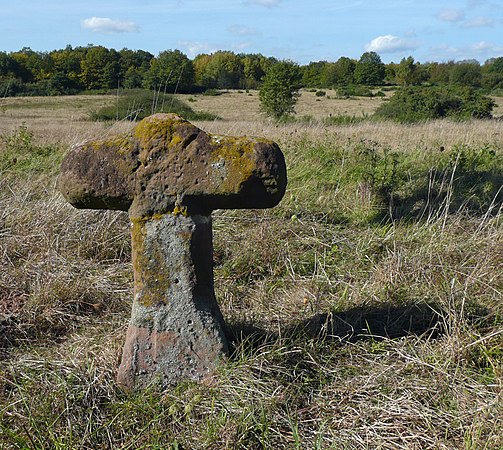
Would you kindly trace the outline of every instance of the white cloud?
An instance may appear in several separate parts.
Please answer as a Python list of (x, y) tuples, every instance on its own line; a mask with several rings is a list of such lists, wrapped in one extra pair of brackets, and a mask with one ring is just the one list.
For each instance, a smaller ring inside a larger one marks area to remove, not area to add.
[(248, 0), (244, 3), (249, 4), (251, 4), (268, 7), (269, 8), (276, 6), (280, 4), (281, 0)]
[(436, 17), (440, 20), (442, 21), (453, 22), (458, 22), (462, 21), (465, 17), (465, 14), (463, 10), (457, 9), (444, 9), (439, 12), (438, 13)]
[(194, 57), (199, 54), (206, 53), (211, 53), (215, 52), (219, 50), (219, 48), (211, 44), (206, 42), (192, 41), (187, 41), (178, 41), (178, 45), (187, 51), (190, 57)]
[(236, 51), (242, 51), (250, 47), (252, 45), (248, 42), (242, 42), (240, 43), (235, 43), (231, 45), (231, 48)]
[(91, 17), (82, 21), (81, 24), (82, 28), (92, 30), (90, 31), (109, 34), (118, 33), (135, 32), (139, 30), (138, 26), (134, 22), (130, 21), (115, 20), (108, 18)]
[(473, 8), (479, 6), (481, 6), (487, 3), (487, 0), (468, 0), (468, 8)]
[(472, 51), (478, 54), (487, 55), (485, 54), (491, 55), (495, 55), (500, 53), (503, 52), (503, 47), (484, 41), (480, 41), (480, 42), (473, 44), (469, 47)]
[(503, 47), (486, 41), (481, 41), (470, 45), (456, 47), (450, 46), (446, 44), (442, 44), (429, 49), (434, 60), (460, 60), (475, 59), (482, 60), (489, 57), (503, 53)]
[(447, 44), (440, 44), (429, 48), (435, 61), (436, 59), (443, 60), (453, 58), (459, 56), (460, 52), (461, 52), (459, 48), (450, 46)]
[(236, 36), (248, 36), (259, 35), (260, 33), (254, 28), (242, 25), (234, 24), (235, 25), (230, 25), (227, 29), (228, 32)]
[(463, 27), (468, 28), (474, 28), (491, 27), (494, 25), (494, 21), (491, 19), (484, 17), (478, 17), (467, 21), (462, 24)]
[(364, 46), (366, 51), (372, 51), (378, 53), (392, 53), (409, 50), (415, 50), (418, 46), (415, 42), (405, 39), (401, 38), (391, 35), (386, 35), (382, 36), (378, 36)]

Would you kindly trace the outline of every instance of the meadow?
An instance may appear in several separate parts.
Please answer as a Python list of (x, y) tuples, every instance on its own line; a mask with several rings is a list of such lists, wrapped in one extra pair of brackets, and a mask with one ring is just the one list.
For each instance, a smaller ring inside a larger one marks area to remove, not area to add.
[[(86, 96), (0, 99), (0, 422), (0, 449), (79, 449), (503, 449), (503, 236), (502, 232), (503, 138), (502, 120), (436, 121), (411, 125), (372, 121), (327, 125), (327, 116), (367, 117), (384, 101), (381, 97), (340, 99), (329, 90), (323, 98), (304, 90), (297, 106), (298, 120), (278, 125), (260, 116), (257, 91), (230, 91), (217, 96), (178, 95), (194, 109), (216, 113), (222, 120), (193, 122), (202, 129), (214, 134), (263, 136), (275, 140), (286, 155), (289, 183), (283, 201), (274, 210), (214, 211), (214, 265), (216, 294), (227, 324), (232, 353), (216, 375), (202, 383), (185, 382), (164, 391), (125, 392), (114, 382), (131, 307), (132, 279), (128, 215), (120, 212), (77, 210), (68, 205), (55, 188), (61, 158), (72, 144), (129, 130), (134, 124), (127, 122), (91, 122), (89, 113), (116, 101), (115, 96)], [(503, 100), (498, 97), (495, 117), (503, 114)]]

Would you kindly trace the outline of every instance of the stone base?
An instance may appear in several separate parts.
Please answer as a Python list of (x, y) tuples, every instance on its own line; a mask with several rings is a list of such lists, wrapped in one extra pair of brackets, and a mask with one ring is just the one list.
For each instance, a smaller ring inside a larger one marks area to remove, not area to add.
[(129, 388), (141, 388), (156, 382), (166, 386), (185, 379), (198, 380), (210, 375), (224, 358), (228, 351), (227, 342), (223, 332), (225, 325), (215, 297), (213, 285), (211, 217), (202, 215), (189, 216), (166, 214), (158, 218), (152, 218), (132, 221), (132, 244), (135, 290), (131, 319), (118, 373), (118, 382)]

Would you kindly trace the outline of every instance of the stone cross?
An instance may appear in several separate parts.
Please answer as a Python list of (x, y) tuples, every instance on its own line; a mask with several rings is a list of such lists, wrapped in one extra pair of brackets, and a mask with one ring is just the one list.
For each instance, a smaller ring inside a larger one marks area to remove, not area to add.
[(128, 210), (132, 225), (132, 257), (134, 273), (134, 297), (131, 317), (118, 374), (118, 382), (129, 388), (144, 387), (157, 381), (165, 386), (182, 379), (199, 380), (212, 373), (227, 353), (228, 347), (224, 332), (225, 324), (214, 294), (212, 231), (211, 213), (213, 209), (234, 208), (267, 208), (275, 206), (284, 194), (286, 186), (286, 167), (282, 152), (274, 142), (265, 139), (216, 136), (204, 132), (175, 114), (156, 114), (141, 121), (131, 133), (103, 140), (92, 141), (73, 147), (63, 161), (58, 182), (59, 189), (68, 202), (78, 208)]

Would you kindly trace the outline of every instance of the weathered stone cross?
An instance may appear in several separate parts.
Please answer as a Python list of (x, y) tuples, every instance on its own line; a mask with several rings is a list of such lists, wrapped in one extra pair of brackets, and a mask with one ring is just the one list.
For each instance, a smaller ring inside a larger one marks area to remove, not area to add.
[(157, 380), (166, 385), (182, 379), (200, 379), (212, 373), (228, 351), (224, 330), (225, 324), (214, 294), (213, 273), (211, 211), (223, 208), (266, 208), (275, 206), (284, 195), (286, 184), (286, 168), (283, 154), (274, 142), (263, 139), (211, 136), (175, 114), (156, 114), (141, 121), (131, 133), (106, 140), (88, 142), (72, 148), (62, 163), (58, 186), (65, 198), (76, 208), (128, 210), (132, 225), (132, 254), (134, 273), (134, 297), (131, 317), (117, 380), (128, 388), (143, 387)]

